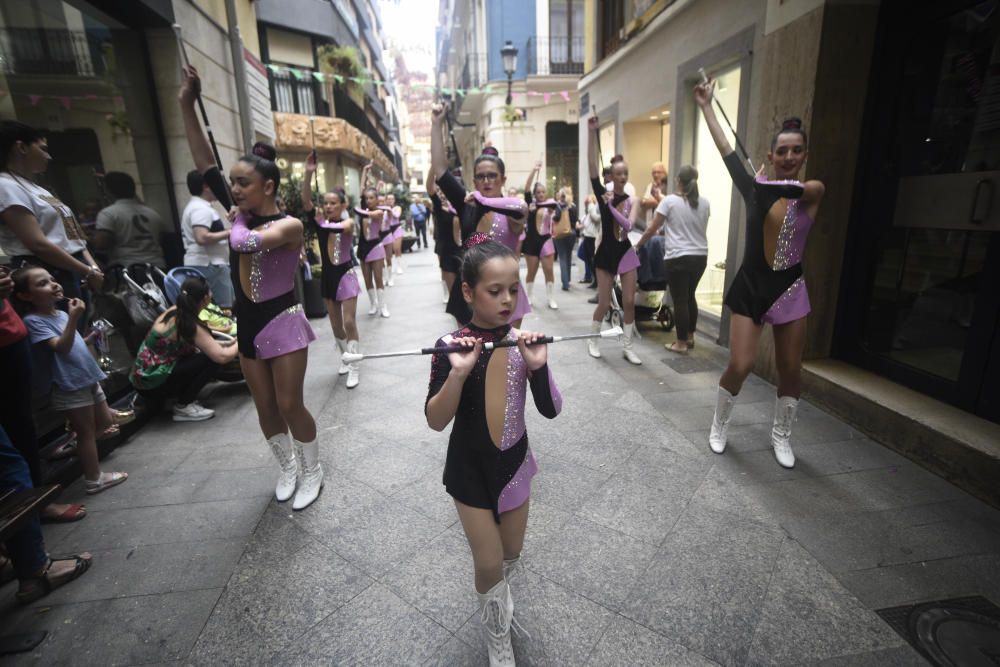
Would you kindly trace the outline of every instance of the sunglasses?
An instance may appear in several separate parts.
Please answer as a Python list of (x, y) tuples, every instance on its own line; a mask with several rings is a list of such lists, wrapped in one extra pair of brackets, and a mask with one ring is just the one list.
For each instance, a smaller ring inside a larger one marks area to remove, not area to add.
[(497, 172), (488, 172), (484, 173), (479, 173), (475, 174), (474, 178), (477, 182), (490, 181), (495, 181), (500, 178), (500, 174)]

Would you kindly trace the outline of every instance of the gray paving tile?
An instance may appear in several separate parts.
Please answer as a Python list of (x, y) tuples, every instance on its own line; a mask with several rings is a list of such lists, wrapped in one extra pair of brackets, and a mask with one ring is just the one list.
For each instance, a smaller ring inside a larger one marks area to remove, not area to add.
[(776, 665), (797, 664), (845, 655), (865, 653), (903, 646), (906, 642), (873, 612), (867, 609), (829, 574), (800, 545), (788, 539), (783, 546), (763, 603), (747, 663), (751, 665)]
[(610, 478), (611, 472), (598, 471), (554, 457), (539, 457), (539, 473), (532, 479), (532, 497), (537, 501), (569, 511), (575, 511), (584, 502), (591, 497), (604, 481)]
[(298, 520), (303, 516), (302, 512), (293, 512), (289, 504), (272, 501), (260, 519), (251, 537), (248, 541), (241, 560), (244, 564), (259, 561), (272, 563), (279, 562), (288, 555), (316, 542), (316, 541)]
[(639, 665), (668, 665), (680, 667), (711, 667), (719, 664), (693, 651), (628, 619), (616, 617), (591, 654), (586, 664), (592, 667), (631, 667)]
[(819, 667), (925, 667), (929, 665), (918, 653), (908, 646), (824, 659), (815, 663)]
[(427, 517), (440, 523), (443, 527), (447, 527), (459, 520), (452, 497), (446, 491), (442, 481), (442, 476), (431, 471), (412, 483), (397, 490), (390, 496), (395, 500)]
[(262, 665), (265, 659), (273, 650), (258, 633), (253, 625), (245, 621), (244, 615), (251, 610), (237, 607), (233, 596), (228, 592), (224, 592), (183, 664), (201, 667), (214, 667), (218, 665)]
[(489, 662), (484, 646), (473, 647), (453, 635), (435, 654), (424, 663), (424, 667), (479, 667)]
[(374, 489), (350, 477), (346, 473), (324, 461), (324, 486), (318, 499), (308, 509), (295, 513), (288, 503), (276, 504), (293, 521), (310, 535), (318, 539), (326, 538), (341, 527), (344, 523), (373, 505), (383, 500), (385, 496)]
[(5, 617), (5, 631), (15, 632), (47, 630), (48, 636), (34, 651), (9, 660), (9, 664), (82, 665), (136, 664), (184, 658), (194, 644), (220, 594), (221, 588), (131, 597), (46, 607), (43, 614), (33, 607)]
[(271, 656), (268, 664), (281, 665), (347, 664), (354, 665), (419, 665), (431, 659), (450, 639), (449, 632), (420, 613), (382, 585), (375, 584), (312, 628), (290, 647)]

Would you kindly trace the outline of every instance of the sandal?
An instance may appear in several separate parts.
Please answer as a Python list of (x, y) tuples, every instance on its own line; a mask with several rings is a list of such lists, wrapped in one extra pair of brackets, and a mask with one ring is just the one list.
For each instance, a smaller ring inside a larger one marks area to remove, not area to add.
[(76, 560), (74, 569), (56, 579), (49, 577), (49, 570), (56, 561), (50, 558), (41, 574), (30, 578), (21, 580), (21, 585), (15, 596), (19, 604), (28, 604), (47, 595), (57, 588), (77, 578), (89, 569), (93, 558), (91, 554), (84, 552), (84, 553), (57, 560)]
[(682, 348), (678, 347), (678, 343), (676, 341), (669, 344), (665, 344), (664, 347), (669, 351), (673, 352), (677, 354), (686, 355), (688, 354), (689, 350), (688, 348)]
[(97, 480), (85, 480), (85, 490), (88, 495), (93, 495), (102, 492), (127, 480), (128, 474), (124, 472), (114, 472), (108, 473), (102, 472)]
[(96, 440), (100, 441), (109, 439), (120, 435), (120, 429), (118, 425), (113, 424), (96, 436)]
[(77, 450), (77, 440), (74, 438), (68, 440), (45, 457), (50, 461), (54, 461), (69, 458), (75, 455)]
[(124, 425), (130, 423), (136, 419), (135, 410), (123, 410), (111, 409), (113, 425), (118, 426)]
[(43, 511), (40, 515), (40, 519), (42, 523), (66, 523), (78, 521), (85, 517), (87, 513), (86, 507), (81, 504), (69, 504), (63, 512), (57, 515), (45, 515)]

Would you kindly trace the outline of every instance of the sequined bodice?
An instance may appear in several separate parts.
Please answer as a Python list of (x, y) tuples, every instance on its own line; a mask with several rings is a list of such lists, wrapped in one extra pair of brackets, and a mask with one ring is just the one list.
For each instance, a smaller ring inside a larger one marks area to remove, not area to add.
[[(250, 293), (248, 295), (251, 300), (258, 303), (283, 295), (294, 289), (294, 275), (299, 263), (300, 249), (282, 246), (275, 248), (262, 250), (249, 254), (240, 255), (242, 261), (250, 263), (249, 278)], [(277, 221), (269, 221), (254, 229), (263, 232)]]
[(352, 261), (352, 256), (351, 251), (353, 243), (353, 233), (343, 233), (344, 223), (334, 223), (324, 220), (317, 220), (317, 224), (322, 227), (331, 231), (327, 238), (326, 249), (331, 264), (338, 265)]
[(499, 213), (493, 212), (489, 235), (496, 240), (509, 248), (513, 251), (516, 250), (519, 239), (519, 234), (515, 234), (512, 230), (506, 216)]
[[(809, 232), (814, 221), (804, 210), (800, 199), (782, 200), (775, 203), (765, 219), (764, 228), (764, 247), (765, 257), (773, 271), (782, 271), (800, 263), (803, 257)], [(781, 203), (785, 204), (784, 215), (778, 220), (773, 219), (772, 213), (777, 209), (780, 213)]]

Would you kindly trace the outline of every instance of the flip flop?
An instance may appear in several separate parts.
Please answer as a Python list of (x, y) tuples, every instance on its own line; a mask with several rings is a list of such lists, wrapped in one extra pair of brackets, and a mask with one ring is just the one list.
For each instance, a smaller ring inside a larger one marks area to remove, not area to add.
[(45, 516), (43, 513), (40, 517), (41, 523), (66, 523), (78, 521), (84, 518), (87, 513), (85, 506), (81, 504), (69, 504), (65, 511), (58, 515), (54, 516)]
[(136, 416), (134, 410), (121, 410), (111, 409), (113, 425), (119, 426), (127, 424), (135, 420)]
[[(92, 562), (93, 556), (87, 552), (80, 554), (54, 560), (50, 558), (43, 571), (40, 575), (22, 580), (20, 589), (15, 596), (18, 603), (23, 605), (28, 604), (47, 595), (57, 588), (76, 579), (88, 570)], [(75, 568), (58, 579), (50, 579), (48, 575), (51, 567), (55, 560), (75, 560)]]
[(120, 435), (120, 428), (116, 424), (112, 424), (112, 425), (96, 436), (98, 441), (112, 438)]

